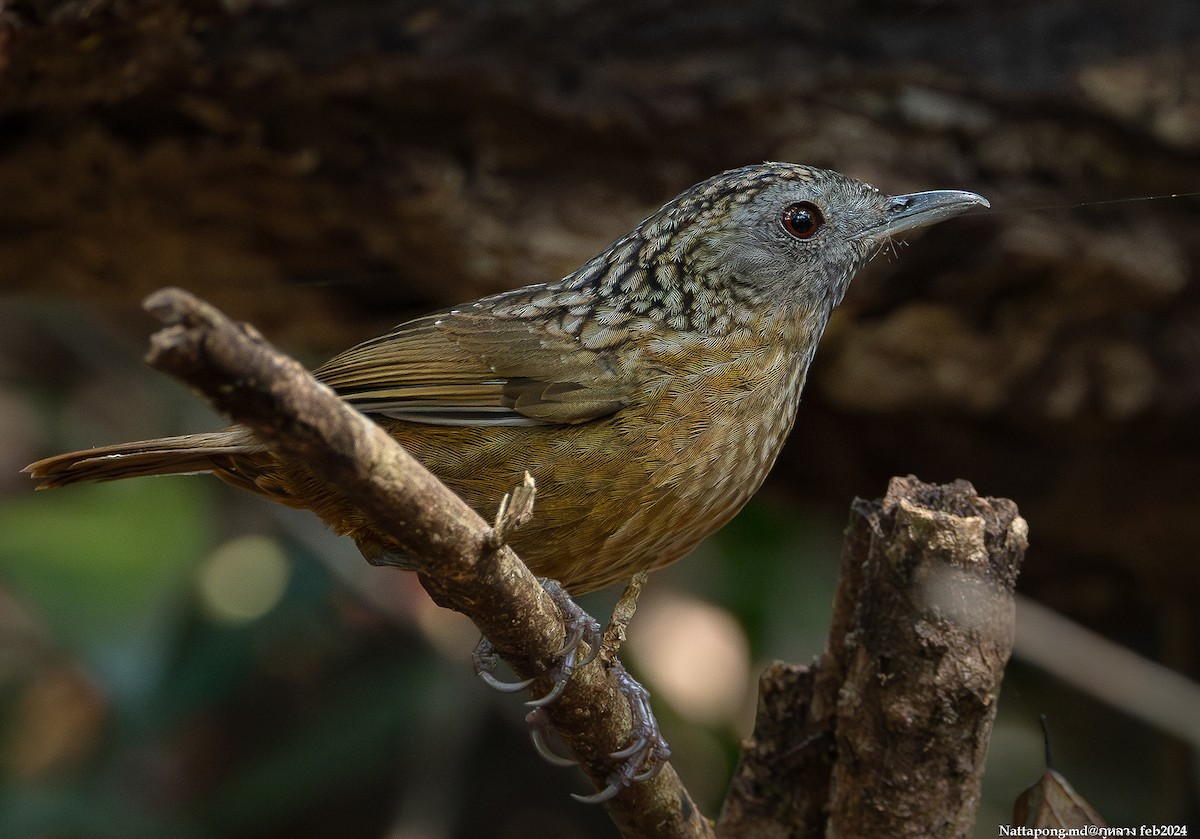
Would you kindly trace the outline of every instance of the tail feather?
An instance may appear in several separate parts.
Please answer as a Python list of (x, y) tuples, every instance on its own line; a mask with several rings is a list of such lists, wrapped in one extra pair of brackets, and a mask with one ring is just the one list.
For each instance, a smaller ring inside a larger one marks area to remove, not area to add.
[(125, 443), (57, 455), (30, 464), (22, 470), (41, 482), (36, 489), (47, 489), (82, 482), (104, 481), (143, 476), (209, 472), (226, 467), (231, 456), (262, 452), (263, 448), (247, 430), (232, 428), (220, 432), (186, 435)]

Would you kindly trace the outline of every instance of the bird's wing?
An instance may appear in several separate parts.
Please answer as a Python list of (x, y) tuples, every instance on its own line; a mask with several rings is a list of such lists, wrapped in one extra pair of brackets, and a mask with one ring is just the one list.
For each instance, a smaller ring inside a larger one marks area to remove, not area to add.
[(360, 411), (416, 422), (439, 425), (528, 425), (584, 422), (612, 414), (628, 403), (633, 386), (619, 374), (611, 354), (585, 350), (573, 336), (550, 328), (535, 329), (529, 322), (470, 308), (431, 315), (402, 324), (392, 331), (341, 354), (317, 369), (314, 374)]

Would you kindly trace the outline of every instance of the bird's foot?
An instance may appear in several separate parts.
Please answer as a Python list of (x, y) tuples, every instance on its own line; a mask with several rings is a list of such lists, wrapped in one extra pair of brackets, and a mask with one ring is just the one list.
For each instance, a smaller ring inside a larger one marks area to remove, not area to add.
[[(577, 765), (578, 761), (560, 754), (551, 746), (551, 723), (545, 707), (559, 698), (576, 670), (594, 661), (602, 646), (601, 626), (574, 602), (558, 583), (547, 579), (542, 585), (563, 614), (568, 635), (552, 673), (555, 684), (543, 697), (525, 703), (532, 708), (526, 718), (535, 750), (549, 763), (559, 766)], [(632, 719), (632, 740), (628, 746), (609, 755), (618, 764), (607, 778), (605, 788), (591, 796), (572, 796), (583, 803), (601, 803), (612, 799), (632, 783), (649, 780), (656, 776), (670, 756), (670, 748), (661, 734), (649, 700), (649, 694), (615, 658), (611, 665), (620, 691), (629, 703)], [(481, 639), (473, 655), (477, 675), (493, 688), (506, 693), (518, 692), (531, 686), (536, 679), (508, 682), (497, 679), (494, 674), (498, 656), (486, 638)], [(636, 585), (622, 598), (634, 600), (641, 585)], [(619, 644), (628, 615), (623, 614), (621, 630), (612, 640)], [(580, 643), (588, 646), (587, 656), (579, 658)]]
[[(525, 703), (534, 708), (540, 708), (556, 700), (562, 693), (576, 670), (594, 661), (601, 649), (602, 630), (599, 623), (574, 602), (555, 580), (542, 580), (542, 586), (563, 614), (567, 636), (564, 644), (551, 671), (554, 681), (552, 688), (543, 697)], [(476, 674), (491, 687), (502, 692), (514, 693), (528, 688), (536, 679), (529, 679), (517, 682), (505, 682), (496, 678), (494, 673), (498, 657), (490, 642), (483, 636), (473, 654)], [(579, 653), (581, 643), (587, 645), (587, 654), (580, 660)]]
[(632, 783), (648, 781), (656, 776), (669, 759), (671, 751), (661, 733), (650, 703), (649, 692), (630, 676), (618, 660), (614, 660), (612, 666), (620, 691), (628, 700), (632, 717), (632, 741), (627, 747), (609, 755), (619, 763), (606, 779), (606, 787), (595, 794), (584, 796), (572, 794), (573, 798), (583, 803), (602, 803), (612, 799)]

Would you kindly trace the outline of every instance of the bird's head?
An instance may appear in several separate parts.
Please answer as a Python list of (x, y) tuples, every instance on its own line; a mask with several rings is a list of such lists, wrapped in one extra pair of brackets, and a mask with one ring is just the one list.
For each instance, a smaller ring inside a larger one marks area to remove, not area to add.
[(686, 266), (683, 276), (706, 276), (713, 281), (735, 284), (770, 300), (837, 305), (856, 271), (888, 242), (906, 232), (951, 218), (975, 207), (989, 207), (988, 200), (970, 191), (940, 190), (890, 196), (865, 183), (830, 170), (785, 163), (767, 163), (728, 171), (691, 188), (646, 222), (644, 234), (671, 233), (673, 256)]

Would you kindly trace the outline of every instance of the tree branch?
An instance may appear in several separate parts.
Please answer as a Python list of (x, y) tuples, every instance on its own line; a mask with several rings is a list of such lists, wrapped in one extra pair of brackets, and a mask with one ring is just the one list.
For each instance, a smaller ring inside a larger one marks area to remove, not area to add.
[[(508, 546), (495, 547), (492, 528), (377, 425), (347, 405), (295, 361), (275, 351), (253, 327), (233, 322), (212, 306), (179, 289), (163, 289), (147, 298), (145, 308), (168, 325), (153, 336), (146, 362), (190, 385), (222, 412), (246, 426), (278, 456), (303, 466), (358, 507), (374, 529), (395, 541), (420, 568), (419, 580), (437, 603), (466, 614), (521, 677), (543, 677), (565, 641), (562, 617), (533, 575)], [(632, 739), (629, 705), (601, 660), (596, 663), (577, 671), (560, 698), (545, 708), (553, 724), (598, 788), (603, 787), (614, 762), (608, 757)], [(624, 837), (708, 837), (713, 833), (669, 763), (652, 781), (634, 784), (605, 805)], [(533, 690), (548, 690), (548, 680), (539, 678)]]
[(1003, 670), (1012, 649), (1014, 634), (1014, 585), (1027, 543), (1027, 527), (1011, 500), (979, 498), (970, 483), (930, 486), (910, 477), (893, 479), (883, 501), (855, 501), (843, 548), (841, 574), (827, 650), (812, 668), (776, 663), (762, 676), (758, 716), (718, 824), (719, 837), (963, 837), (970, 834), (978, 801), (984, 761)]

